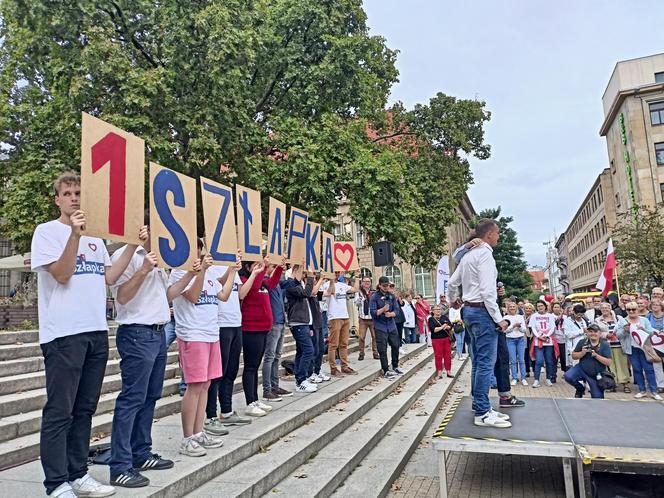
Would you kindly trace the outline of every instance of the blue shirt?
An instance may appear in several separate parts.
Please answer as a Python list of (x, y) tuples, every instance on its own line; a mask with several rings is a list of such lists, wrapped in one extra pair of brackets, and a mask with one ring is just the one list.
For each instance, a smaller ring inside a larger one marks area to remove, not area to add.
[(280, 285), (277, 285), (274, 289), (269, 289), (269, 293), (270, 303), (272, 311), (274, 324), (285, 324), (285, 311), (283, 295), (283, 291)]
[(370, 299), (369, 304), (370, 313), (373, 319), (374, 328), (379, 331), (385, 332), (396, 331), (397, 329), (394, 317), (386, 317), (384, 312), (379, 316), (376, 312), (387, 304), (389, 304), (389, 312), (396, 312), (396, 308), (395, 306), (396, 300), (394, 296), (388, 293), (384, 294), (378, 291), (373, 294)]

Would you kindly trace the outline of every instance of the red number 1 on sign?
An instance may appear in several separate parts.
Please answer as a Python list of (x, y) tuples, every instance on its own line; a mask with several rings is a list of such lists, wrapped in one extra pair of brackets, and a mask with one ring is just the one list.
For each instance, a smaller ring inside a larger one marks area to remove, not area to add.
[(126, 139), (116, 134), (111, 132), (91, 147), (91, 158), (92, 174), (97, 173), (106, 163), (110, 163), (109, 177), (108, 231), (113, 234), (124, 236), (125, 232), (126, 165)]

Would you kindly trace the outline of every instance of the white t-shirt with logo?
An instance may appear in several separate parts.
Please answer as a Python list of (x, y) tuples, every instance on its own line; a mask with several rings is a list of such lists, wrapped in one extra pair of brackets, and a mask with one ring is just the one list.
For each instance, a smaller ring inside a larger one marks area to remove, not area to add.
[[(347, 306), (348, 292), (353, 287), (341, 282), (335, 282), (335, 294), (326, 298), (328, 308), (327, 313), (328, 320), (337, 319), (349, 319), (349, 315)], [(329, 288), (329, 282), (325, 282), (322, 286), (324, 292)]]
[[(528, 326), (532, 329), (535, 336), (538, 337), (544, 336), (553, 337), (555, 330), (555, 316), (550, 313), (546, 313), (542, 314), (538, 313), (534, 313), (529, 320)], [(543, 343), (544, 346), (553, 346), (553, 341), (549, 341), (548, 343)]]
[[(142, 247), (138, 247), (134, 253), (127, 268), (115, 284), (111, 288), (113, 295), (116, 300), (116, 307), (117, 313), (116, 322), (120, 324), (138, 324), (147, 325), (164, 324), (170, 321), (170, 312), (167, 297), (168, 277), (164, 269), (155, 268), (147, 275), (133, 298), (124, 305), (117, 302), (118, 288), (132, 278), (141, 268), (147, 251)], [(115, 263), (128, 247), (125, 245), (116, 251), (110, 260)]]
[[(227, 281), (225, 285), (233, 285), (229, 298), (226, 302), (219, 300), (218, 305), (218, 327), (241, 327), (242, 322), (242, 318), (239, 295), (239, 288), (242, 284), (239, 274), (236, 272), (232, 283)], [(212, 272), (217, 279), (223, 277), (227, 271), (227, 267), (223, 266), (213, 266), (208, 271)]]
[(60, 259), (71, 233), (71, 227), (57, 220), (37, 225), (32, 239), (31, 250), (31, 268), (38, 273), (38, 293), (39, 337), (40, 345), (58, 338), (85, 332), (108, 330), (106, 315), (106, 290), (105, 273), (106, 267), (112, 265), (104, 242), (98, 238), (82, 236), (79, 241), (75, 272), (66, 284), (59, 284), (53, 276), (47, 271), (46, 266)]
[[(219, 340), (219, 335), (217, 319), (218, 313), (218, 302), (217, 295), (221, 290), (221, 286), (209, 268), (206, 272), (201, 293), (196, 303), (192, 303), (183, 296), (184, 292), (190, 288), (196, 277), (192, 278), (181, 294), (173, 299), (173, 306), (176, 336), (181, 339), (190, 342), (215, 342)], [(187, 273), (183, 270), (173, 270), (169, 278), (169, 286), (177, 282)]]

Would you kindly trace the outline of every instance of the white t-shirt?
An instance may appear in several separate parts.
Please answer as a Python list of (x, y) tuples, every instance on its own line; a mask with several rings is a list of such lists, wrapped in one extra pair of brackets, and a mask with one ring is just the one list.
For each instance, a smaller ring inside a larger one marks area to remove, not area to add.
[[(195, 304), (187, 300), (182, 294), (173, 299), (173, 306), (176, 336), (181, 339), (190, 342), (215, 342), (219, 340), (218, 319), (218, 302), (217, 295), (221, 290), (221, 284), (215, 279), (215, 274), (208, 269), (205, 274), (205, 278), (200, 296)], [(183, 270), (172, 270), (169, 280), (169, 286), (177, 282), (187, 273)], [(194, 281), (195, 276), (184, 289), (183, 293), (190, 288)]]
[(106, 293), (105, 270), (111, 263), (105, 244), (100, 238), (82, 236), (79, 241), (75, 272), (66, 284), (59, 284), (45, 267), (58, 260), (61, 256), (71, 233), (71, 227), (57, 220), (37, 225), (32, 239), (31, 250), (31, 270), (38, 272), (38, 293), (39, 337), (40, 345), (58, 338), (85, 332), (108, 330), (106, 315)]
[[(542, 314), (538, 313), (534, 313), (531, 317), (528, 325), (533, 331), (534, 337), (540, 337), (544, 336), (553, 337), (555, 330), (555, 316), (550, 313), (546, 313)], [(544, 346), (553, 346), (553, 342), (552, 340), (547, 343), (543, 343)]]
[[(523, 316), (518, 313), (514, 315), (503, 315), (503, 318), (510, 324), (506, 330), (506, 338), (520, 338), (525, 336), (526, 327), (525, 322)], [(521, 325), (518, 329), (514, 327), (517, 323)]]
[[(236, 272), (232, 283), (233, 287), (227, 302), (218, 301), (218, 327), (241, 327), (242, 321), (239, 294), (239, 288), (242, 284), (239, 274)], [(227, 267), (223, 266), (212, 266), (209, 270), (217, 279), (222, 277), (227, 272)], [(232, 285), (227, 280), (226, 285)]]
[(405, 321), (403, 326), (407, 328), (416, 328), (416, 319), (415, 312), (411, 304), (405, 302), (402, 308), (404, 313)]
[[(170, 321), (169, 304), (167, 298), (168, 277), (163, 269), (155, 268), (146, 276), (136, 294), (127, 304), (123, 305), (117, 302), (117, 295), (119, 287), (133, 277), (141, 268), (147, 251), (142, 247), (138, 247), (134, 253), (127, 268), (115, 284), (111, 288), (113, 295), (116, 300), (116, 307), (117, 313), (116, 322), (120, 324), (140, 324), (147, 325), (164, 324)], [(116, 251), (110, 260), (115, 263), (128, 247), (125, 245)]]
[[(327, 314), (328, 320), (335, 319), (349, 319), (349, 315), (347, 306), (348, 292), (353, 287), (341, 282), (335, 282), (335, 293), (333, 296), (329, 296), (324, 299), (327, 301), (328, 309)], [(326, 291), (329, 287), (329, 282), (325, 282), (323, 285), (323, 291)]]

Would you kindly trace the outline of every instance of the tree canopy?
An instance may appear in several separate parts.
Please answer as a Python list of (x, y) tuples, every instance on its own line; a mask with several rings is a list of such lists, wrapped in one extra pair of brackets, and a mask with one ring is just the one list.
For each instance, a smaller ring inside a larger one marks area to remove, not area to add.
[(391, 239), (398, 254), (414, 264), (432, 264), (445, 251), (445, 227), (456, 220), (455, 209), (471, 180), (468, 158), (489, 158), (490, 148), (484, 141), (484, 124), (491, 118), (482, 101), (459, 99), (440, 93), (408, 110), (399, 102), (387, 108), (390, 89), (397, 80), (396, 51), (389, 48), (382, 37), (370, 34), (360, 0), (163, 1), (133, 0), (61, 2), (25, 0), (0, 3), (0, 92), (0, 142), (4, 154), (0, 160), (0, 215), (3, 231), (19, 250), (27, 250), (33, 226), (53, 216), (49, 190), (42, 190), (59, 170), (78, 169), (80, 153), (80, 112), (85, 111), (145, 139), (147, 159), (195, 177), (203, 175), (226, 183), (241, 183), (309, 211), (329, 229), (340, 199), (349, 202), (351, 215), (373, 241)]

